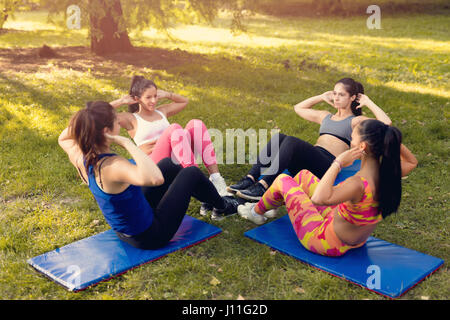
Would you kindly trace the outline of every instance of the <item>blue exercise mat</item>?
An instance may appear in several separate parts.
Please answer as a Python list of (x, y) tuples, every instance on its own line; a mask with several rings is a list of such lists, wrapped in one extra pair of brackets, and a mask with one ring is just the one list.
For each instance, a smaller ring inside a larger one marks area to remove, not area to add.
[[(338, 175), (335, 181), (335, 185), (343, 181), (349, 177), (354, 175), (356, 172), (360, 170), (361, 162), (361, 160), (355, 160), (352, 165), (342, 168), (341, 172)], [(292, 176), (292, 174), (287, 169), (282, 172), (284, 173)], [(265, 175), (261, 175), (258, 179), (258, 180), (262, 179)]]
[[(297, 238), (288, 215), (277, 220), (246, 232), (245, 236), (268, 246), (321, 270), (359, 285), (372, 291), (391, 298), (397, 298), (403, 294), (443, 265), (443, 260), (372, 237), (371, 236), (363, 247), (351, 250), (341, 257), (327, 257), (312, 253), (304, 248)], [(343, 168), (336, 179), (335, 184), (340, 183), (360, 170), (361, 161), (357, 160), (350, 166)]]
[(133, 268), (158, 259), (180, 249), (189, 247), (215, 236), (221, 232), (220, 228), (186, 215), (179, 229), (167, 246), (157, 250), (143, 250), (135, 248), (119, 239), (113, 230), (108, 230), (99, 234), (86, 238), (55, 250), (30, 259), (26, 261), (37, 270), (71, 291), (78, 291), (83, 290), (90, 286), (124, 273)]
[(313, 253), (305, 249), (297, 238), (288, 215), (286, 215), (274, 221), (246, 232), (245, 236), (295, 258), (316, 268), (380, 294), (392, 298), (397, 298), (438, 269), (444, 264), (443, 260), (372, 237), (370, 237), (365, 245), (359, 248), (348, 251), (343, 257), (328, 257)]

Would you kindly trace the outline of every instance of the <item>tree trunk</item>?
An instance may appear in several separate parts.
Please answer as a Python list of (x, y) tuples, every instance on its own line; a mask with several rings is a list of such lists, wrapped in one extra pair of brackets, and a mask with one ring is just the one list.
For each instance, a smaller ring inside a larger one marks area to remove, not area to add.
[(111, 54), (113, 53), (130, 51), (134, 48), (131, 43), (125, 26), (122, 8), (120, 0), (91, 0), (89, 13), (90, 17), (91, 47), (91, 51), (99, 55)]
[(1, 13), (0, 16), (0, 30), (3, 30), (3, 26), (8, 18), (8, 14)]

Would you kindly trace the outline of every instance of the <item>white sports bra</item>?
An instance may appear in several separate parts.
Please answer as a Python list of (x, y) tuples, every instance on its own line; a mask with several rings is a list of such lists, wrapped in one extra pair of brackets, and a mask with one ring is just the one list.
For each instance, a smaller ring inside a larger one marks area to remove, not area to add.
[(166, 129), (171, 125), (163, 113), (157, 110), (154, 110), (161, 115), (162, 119), (153, 121), (147, 121), (137, 114), (133, 113), (137, 121), (137, 127), (135, 135), (133, 139), (137, 146), (140, 146), (147, 143), (152, 142), (158, 139), (164, 131)]

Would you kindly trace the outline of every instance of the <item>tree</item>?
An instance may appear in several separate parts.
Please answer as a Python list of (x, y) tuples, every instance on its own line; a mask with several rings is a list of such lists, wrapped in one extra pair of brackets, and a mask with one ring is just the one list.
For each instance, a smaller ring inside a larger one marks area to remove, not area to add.
[(120, 0), (91, 0), (89, 3), (89, 15), (91, 39), (91, 50), (97, 54), (102, 55), (109, 52), (122, 52), (129, 51), (133, 48), (131, 43), (125, 26), (122, 7)]
[(2, 30), (4, 24), (7, 20), (15, 11), (18, 8), (22, 1), (20, 0), (0, 0), (0, 30)]
[(41, 4), (49, 10), (50, 14), (66, 12), (67, 7), (74, 4), (80, 7), (84, 24), (88, 21), (91, 41), (91, 51), (100, 55), (111, 53), (129, 51), (133, 48), (128, 35), (128, 29), (143, 29), (150, 26), (162, 30), (167, 30), (175, 22), (183, 22), (196, 23), (201, 21), (212, 22), (217, 15), (220, 9), (227, 9), (234, 13), (231, 29), (242, 29), (242, 10), (246, 0), (123, 0), (40, 0)]

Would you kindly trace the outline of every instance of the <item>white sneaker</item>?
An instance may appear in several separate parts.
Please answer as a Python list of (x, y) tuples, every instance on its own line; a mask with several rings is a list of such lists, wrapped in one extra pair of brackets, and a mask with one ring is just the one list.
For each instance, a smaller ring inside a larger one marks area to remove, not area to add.
[(267, 218), (275, 218), (281, 214), (280, 209), (282, 207), (278, 207), (278, 208), (270, 210), (264, 213), (264, 216)]
[[(280, 215), (282, 214), (281, 211), (281, 207), (279, 207), (268, 211), (264, 213), (264, 217), (269, 218), (275, 218)], [(251, 202), (247, 202), (243, 205), (247, 206), (251, 206), (256, 204)]]
[(212, 211), (213, 210), (213, 206), (210, 205), (206, 203), (201, 203), (200, 212), (199, 212), (201, 216), (207, 216), (209, 211)]
[(212, 180), (210, 176), (210, 181), (212, 182), (220, 196), (233, 196), (233, 194), (228, 192), (227, 189), (226, 183), (223, 177), (221, 176), (219, 177), (213, 179)]
[(252, 212), (253, 208), (255, 207), (256, 203), (247, 203), (244, 205), (239, 205), (237, 210), (239, 215), (243, 218), (253, 222), (259, 225), (264, 224), (267, 220), (267, 218), (262, 215), (256, 214), (258, 215), (254, 215)]

